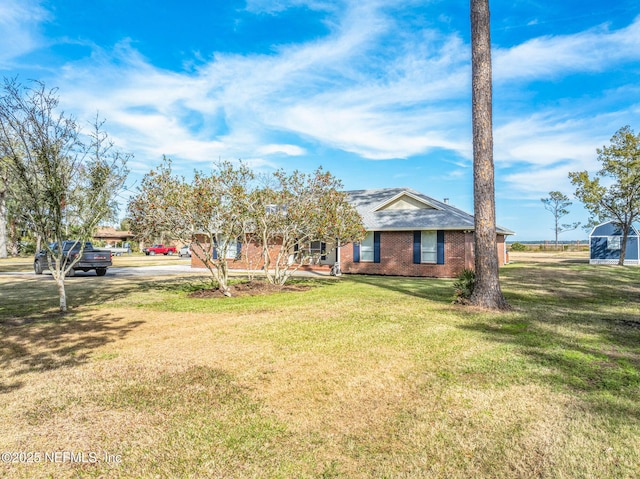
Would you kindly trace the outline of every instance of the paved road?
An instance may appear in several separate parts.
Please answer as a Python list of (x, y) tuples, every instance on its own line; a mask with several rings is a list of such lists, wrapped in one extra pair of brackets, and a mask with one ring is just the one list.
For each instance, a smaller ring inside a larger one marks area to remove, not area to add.
[[(134, 276), (152, 276), (182, 274), (206, 274), (207, 270), (203, 268), (192, 268), (188, 265), (160, 265), (158, 266), (122, 267), (114, 267), (108, 268), (106, 276), (123, 276), (127, 277)], [(0, 276), (37, 276), (31, 269), (19, 272), (0, 272)], [(82, 271), (76, 271), (76, 276), (96, 276), (95, 271), (84, 272)], [(51, 276), (46, 270), (42, 277)]]
[[(192, 268), (187, 264), (182, 265), (166, 265), (130, 267), (112, 267), (107, 270), (106, 277), (137, 277), (187, 274), (200, 275), (209, 273), (207, 269), (203, 268)], [(21, 272), (0, 272), (0, 276), (12, 276), (42, 278), (50, 277), (50, 273), (47, 270), (42, 276), (36, 275), (33, 271), (26, 270)], [(329, 276), (328, 272), (300, 271), (294, 275), (308, 277)], [(91, 276), (96, 277), (95, 271), (85, 272), (81, 271), (76, 271), (76, 277)], [(243, 273), (240, 271), (232, 271), (231, 274), (238, 273)]]

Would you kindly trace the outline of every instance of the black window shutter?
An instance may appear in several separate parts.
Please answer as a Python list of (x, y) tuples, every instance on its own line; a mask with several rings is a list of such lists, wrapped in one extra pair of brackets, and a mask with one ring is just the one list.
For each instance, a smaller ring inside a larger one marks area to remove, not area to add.
[(445, 250), (444, 245), (445, 247), (444, 239), (445, 235), (443, 230), (438, 230), (437, 233), (437, 264), (444, 264), (445, 262)]
[(413, 264), (421, 264), (421, 231), (418, 230), (413, 232)]
[(378, 231), (374, 232), (374, 263), (380, 263), (380, 233), (381, 232)]

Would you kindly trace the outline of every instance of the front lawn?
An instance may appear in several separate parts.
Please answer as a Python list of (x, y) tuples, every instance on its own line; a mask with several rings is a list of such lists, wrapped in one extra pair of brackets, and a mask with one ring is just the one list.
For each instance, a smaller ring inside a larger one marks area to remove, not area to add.
[(514, 311), (498, 314), (452, 305), (452, 280), (362, 277), (306, 281), (308, 288), (269, 295), (199, 299), (188, 296), (204, 278), (153, 278), (140, 283), (115, 277), (89, 277), (67, 282), (72, 312), (62, 318), (54, 312), (57, 304), (53, 282), (0, 276), (0, 391), (2, 395), (0, 450), (39, 454), (40, 460), (19, 464), (20, 456), (4, 456), (0, 476), (30, 477), (375, 478), (636, 478), (640, 472), (640, 268), (597, 267), (573, 262), (521, 262), (502, 269), (502, 286)]

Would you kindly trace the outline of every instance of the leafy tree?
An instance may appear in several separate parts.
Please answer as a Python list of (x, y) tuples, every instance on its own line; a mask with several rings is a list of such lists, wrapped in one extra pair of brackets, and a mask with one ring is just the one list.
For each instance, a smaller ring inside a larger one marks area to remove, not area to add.
[(475, 260), (476, 283), (470, 301), (474, 305), (492, 309), (507, 309), (508, 305), (500, 289), (495, 214), (495, 203), (492, 122), (492, 79), (489, 0), (471, 0), (472, 60), (472, 113), (473, 135), (474, 173)]
[(221, 162), (209, 175), (197, 171), (191, 184), (182, 177), (174, 176), (171, 169), (171, 161), (166, 158), (157, 170), (146, 175), (139, 188), (139, 193), (130, 200), (128, 208), (133, 233), (139, 238), (148, 239), (161, 235), (179, 241), (192, 244), (192, 252), (210, 271), (213, 282), (224, 295), (230, 296), (228, 281), (228, 268), (227, 259), (236, 255), (238, 243), (244, 238), (246, 225), (245, 202), (253, 174), (245, 165), (235, 166), (229, 162)]
[[(342, 190), (342, 182), (320, 168), (312, 174), (305, 174), (298, 171), (288, 174), (281, 170), (274, 173), (272, 185), (253, 191), (254, 200), (252, 212), (254, 236), (262, 247), (264, 268), (268, 281), (274, 284), (282, 285), (304, 264), (314, 259), (313, 254), (306, 256), (302, 251), (312, 242), (331, 243), (337, 245), (362, 239), (364, 235), (362, 219), (353, 206), (348, 203), (346, 194)], [(317, 256), (327, 253), (325, 251), (313, 253)]]
[(149, 239), (161, 234), (186, 243), (192, 243), (192, 252), (210, 271), (215, 285), (226, 295), (230, 295), (228, 284), (228, 261), (243, 259), (250, 269), (255, 258), (250, 258), (248, 243), (259, 245), (262, 253), (256, 264), (261, 263), (266, 277), (271, 283), (281, 285), (303, 264), (313, 258), (303, 255), (304, 246), (313, 241), (339, 243), (363, 238), (364, 234), (361, 217), (347, 201), (338, 179), (320, 169), (311, 175), (295, 172), (290, 175), (278, 170), (271, 177), (262, 177), (262, 184), (258, 186), (253, 172), (244, 165), (235, 166), (228, 162), (219, 163), (210, 175), (197, 171), (191, 183), (172, 174), (170, 160), (165, 159), (162, 165), (145, 176), (136, 195), (129, 202), (128, 211), (133, 232), (138, 238)]
[[(626, 253), (626, 243), (632, 225), (640, 213), (640, 134), (635, 135), (629, 126), (624, 126), (614, 134), (609, 145), (597, 150), (598, 161), (603, 165), (592, 180), (587, 171), (574, 172), (568, 173), (572, 183), (576, 188), (575, 195), (595, 218), (606, 219), (613, 219), (622, 229), (623, 235), (619, 265), (623, 265)], [(602, 180), (610, 186), (601, 185)]]
[(9, 167), (9, 158), (6, 157), (0, 160), (0, 257), (15, 256), (23, 252), (23, 248), (22, 241), (25, 239), (34, 240), (34, 244), (39, 244), (39, 238), (33, 238), (33, 233), (25, 218), (23, 205), (16, 200), (22, 195), (14, 192), (20, 188), (20, 184), (11, 177), (11, 170)]
[(176, 190), (183, 181), (179, 178), (173, 176), (171, 166), (171, 160), (164, 156), (162, 163), (155, 169), (146, 174), (137, 188), (138, 194), (130, 198), (127, 209), (127, 216), (130, 220), (131, 230), (137, 239), (144, 242), (154, 241), (159, 238), (163, 244), (171, 224), (170, 216), (172, 212), (171, 207), (172, 199), (167, 196), (172, 192)]
[(555, 244), (556, 248), (558, 247), (558, 237), (561, 233), (574, 230), (578, 228), (580, 224), (580, 222), (569, 224), (560, 224), (560, 219), (569, 214), (569, 210), (567, 208), (573, 204), (566, 195), (558, 191), (551, 191), (548, 198), (541, 198), (545, 209), (553, 214), (554, 218)]
[[(88, 137), (83, 136), (75, 119), (57, 111), (59, 103), (56, 89), (48, 90), (42, 82), (33, 82), (27, 87), (14, 80), (5, 80), (0, 101), (0, 154), (7, 159), (12, 180), (9, 184), (9, 194), (20, 206), (22, 219), (34, 233), (45, 241), (51, 260), (50, 269), (58, 287), (61, 312), (67, 311), (65, 276), (71, 273), (74, 264), (80, 259), (84, 244), (100, 221), (112, 214), (115, 196), (123, 185), (127, 175), (126, 163), (128, 156), (116, 151), (102, 128), (103, 124), (97, 121)], [(80, 242), (80, 254), (67, 262), (61, 248), (54, 247), (52, 243), (62, 244), (71, 225), (75, 228), (76, 240)]]

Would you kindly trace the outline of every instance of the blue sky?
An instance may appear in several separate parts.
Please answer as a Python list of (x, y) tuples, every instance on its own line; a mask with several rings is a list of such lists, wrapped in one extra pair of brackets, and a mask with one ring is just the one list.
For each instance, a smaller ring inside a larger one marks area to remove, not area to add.
[[(195, 169), (207, 169), (218, 159), (242, 159), (261, 172), (277, 169), (312, 171), (320, 165), (342, 179), (346, 189), (358, 189), (409, 186), (437, 199), (447, 198), (463, 210), (473, 212), (469, 1), (452, 0), (221, 0), (181, 2), (165, 0), (0, 0), (0, 75), (42, 80), (50, 87), (58, 87), (63, 109), (88, 125), (97, 112), (120, 148), (135, 155), (130, 162), (130, 188), (165, 155), (171, 157), (177, 170), (188, 176)], [(573, 197), (567, 172), (598, 169), (596, 149), (609, 143), (611, 136), (624, 124), (640, 131), (640, 4), (635, 0), (575, 0), (551, 1), (495, 0), (491, 2), (494, 87), (494, 150), (498, 223), (517, 232), (516, 240), (553, 239), (552, 218), (539, 200), (555, 189)], [(566, 222), (587, 221), (585, 209), (575, 200)], [(587, 238), (582, 229), (560, 235), (565, 240)]]

